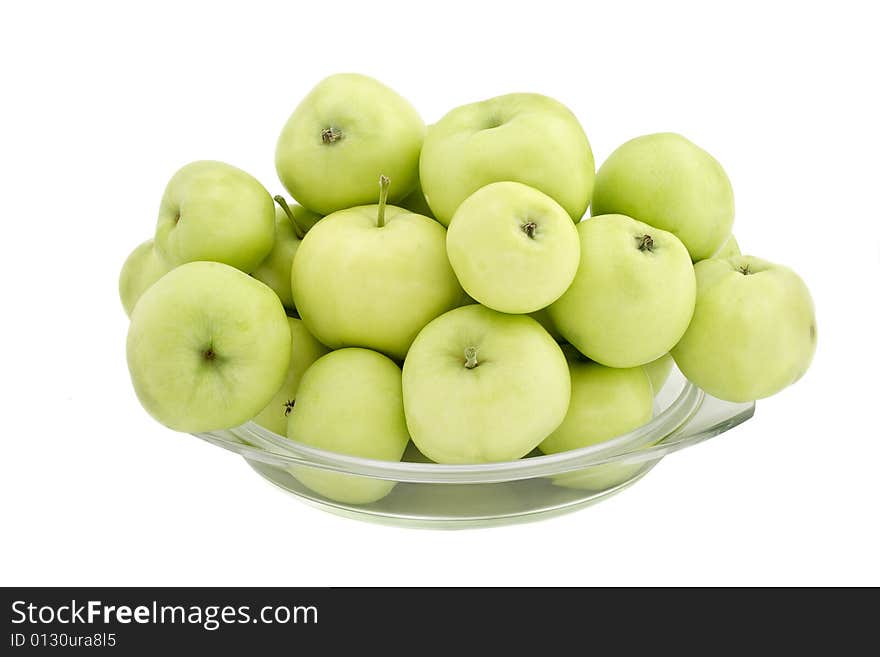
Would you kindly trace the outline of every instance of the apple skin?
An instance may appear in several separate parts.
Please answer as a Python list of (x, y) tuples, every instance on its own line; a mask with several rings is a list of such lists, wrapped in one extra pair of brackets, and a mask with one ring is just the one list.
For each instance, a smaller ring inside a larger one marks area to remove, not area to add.
[(808, 289), (799, 276), (790, 269), (750, 256), (739, 256), (722, 260), (710, 258), (695, 265), (698, 287), (695, 312), (687, 331), (671, 353), (683, 374), (696, 385), (715, 397), (732, 402), (746, 402), (771, 396), (801, 378), (811, 363), (817, 343), (817, 327), (813, 302)]
[(154, 239), (149, 239), (136, 247), (126, 259), (120, 273), (118, 285), (120, 299), (126, 314), (130, 317), (136, 303), (143, 293), (170, 269), (158, 255), (154, 248)]
[(673, 133), (659, 133), (638, 137), (625, 143), (613, 152), (597, 171), (591, 209), (593, 215), (623, 214), (674, 234), (684, 243), (694, 261), (711, 257), (730, 235), (734, 217), (734, 200), (731, 184), (721, 165), (708, 153), (681, 135)]
[(255, 423), (279, 435), (286, 436), (289, 415), (292, 401), (296, 400), (298, 388), (303, 375), (310, 365), (322, 356), (329, 352), (328, 348), (316, 340), (307, 330), (303, 322), (297, 318), (288, 317), (291, 339), (290, 363), (285, 381), (264, 409), (252, 419)]
[[(302, 240), (297, 236), (293, 225), (284, 211), (279, 206), (275, 212), (275, 242), (273, 248), (261, 264), (251, 272), (252, 276), (267, 285), (275, 291), (285, 307), (290, 310), (296, 309), (291, 287), (291, 275), (293, 259)], [(296, 218), (297, 223), (308, 230), (322, 217), (298, 205), (294, 204), (289, 207)]]
[(674, 360), (669, 352), (659, 358), (643, 365), (643, 367), (651, 381), (655, 397), (661, 391), (671, 372)]
[(538, 445), (543, 454), (553, 454), (597, 444), (629, 432), (650, 421), (653, 413), (653, 390), (651, 381), (644, 369), (640, 367), (626, 368), (610, 368), (582, 358), (568, 359), (571, 381), (571, 399), (564, 421)]
[(375, 182), (380, 175), (387, 175), (394, 183), (388, 200), (392, 203), (403, 199), (416, 187), (419, 157), (425, 130), (424, 122), (410, 103), (388, 87), (369, 77), (357, 74), (335, 74), (320, 81), (296, 108), (284, 127), (277, 143), (275, 159), (278, 176), (286, 189), (303, 206), (324, 215), (343, 209), (378, 202), (378, 194)]
[(413, 213), (428, 217), (433, 219), (434, 216), (421, 188), (420, 181), (417, 181), (416, 187), (410, 194), (400, 201), (399, 206)]
[(739, 245), (734, 235), (732, 233), (730, 236), (712, 257), (718, 259), (725, 259), (731, 257), (742, 255)]
[(197, 161), (184, 166), (176, 172), (167, 185), (161, 202), (155, 237), (155, 246), (161, 258), (171, 266), (196, 261), (211, 261), (223, 263), (249, 273), (261, 263), (272, 249), (275, 237), (275, 217), (273, 200), (263, 186), (249, 174), (231, 165), (215, 161)]
[(230, 266), (212, 262), (194, 262), (179, 266), (161, 278), (143, 294), (133, 310), (127, 340), (127, 359), (133, 385), (144, 408), (159, 422), (178, 431), (203, 432), (234, 427), (242, 424), (262, 410), (284, 381), (290, 359), (291, 337), (283, 307), (274, 292), (262, 283)]
[(618, 486), (632, 479), (651, 463), (656, 462), (656, 458), (635, 463), (609, 463), (592, 466), (586, 469), (556, 476), (552, 478), (553, 484), (564, 488), (581, 490), (602, 491)]
[(420, 180), (426, 198), (437, 220), (447, 226), (459, 205), (474, 192), (490, 183), (502, 181), (515, 181), (534, 187), (556, 200), (576, 222), (581, 218), (589, 205), (593, 189), (595, 165), (590, 144), (579, 122), (569, 109), (554, 99), (534, 93), (513, 93), (462, 106), (452, 110), (427, 130), (420, 160)]
[[(561, 423), (569, 406), (570, 384), (565, 357), (553, 338), (533, 319), (524, 315), (506, 315), (476, 304), (452, 310), (434, 320), (420, 332), (407, 355), (403, 369), (403, 392), (407, 424), (414, 443), (425, 456), (438, 463), (454, 464), (491, 462), (518, 459), (529, 452)], [(468, 349), (475, 349), (476, 365), (469, 369), (466, 365)]]
[[(359, 348), (348, 348), (332, 352), (318, 359), (306, 371), (300, 383), (297, 399), (288, 421), (287, 436), (292, 440), (325, 450), (365, 458), (399, 462), (409, 441), (403, 409), (400, 368), (387, 357), (376, 352)], [(390, 492), (396, 482), (331, 472), (309, 467), (292, 466), (289, 471), (304, 485), (327, 498), (350, 504), (365, 504), (379, 500)]]
[[(582, 221), (577, 227), (581, 246), (580, 264), (571, 287), (547, 309), (559, 332), (585, 356), (609, 367), (627, 368), (645, 364), (660, 357), (676, 344), (688, 326), (694, 308), (696, 289), (695, 275), (687, 250), (674, 235), (622, 215), (602, 215)], [(652, 244), (645, 244), (645, 236), (650, 236)]]
[(460, 283), (470, 296), (489, 308), (508, 313), (530, 313), (546, 307), (562, 295), (571, 283), (578, 268), (580, 249), (577, 230), (564, 209), (549, 196), (527, 185), (508, 181), (490, 184), (478, 190), (462, 202), (456, 211), (448, 228), (446, 243), (449, 260)]
[[(619, 369), (609, 368), (566, 351), (571, 379), (571, 401), (564, 420), (538, 447), (545, 454), (552, 454), (597, 444), (629, 432), (649, 422), (653, 414), (653, 389), (649, 376), (642, 367)], [(612, 463), (597, 466), (553, 478), (554, 484), (570, 488), (601, 490), (628, 480), (642, 468), (643, 464), (620, 464)]]
[[(296, 203), (290, 203), (289, 207), (295, 219), (297, 225), (302, 229), (303, 233), (307, 233), (315, 224), (323, 218), (323, 215), (319, 214), (304, 207)], [(278, 211), (280, 208), (276, 207), (276, 222), (278, 219)]]
[(435, 221), (393, 206), (386, 206), (384, 227), (377, 227), (377, 205), (347, 209), (327, 216), (312, 228), (303, 239), (293, 263), (292, 288), (298, 310), (309, 331), (321, 342), (334, 349), (351, 346), (367, 347), (402, 361), (419, 331), (431, 320), (460, 303), (463, 293), (446, 255), (446, 230)]
[(558, 343), (563, 343), (566, 341), (559, 332), (552, 319), (547, 309), (545, 308), (529, 313), (529, 316), (536, 320)]
[(421, 463), (427, 463), (425, 464), (434, 463), (430, 459), (420, 452), (413, 442), (411, 440), (407, 446), (401, 459), (402, 462)]
[(463, 290), (462, 291), (461, 295), (454, 307), (460, 307), (464, 306), (477, 304), (478, 302), (472, 298)]

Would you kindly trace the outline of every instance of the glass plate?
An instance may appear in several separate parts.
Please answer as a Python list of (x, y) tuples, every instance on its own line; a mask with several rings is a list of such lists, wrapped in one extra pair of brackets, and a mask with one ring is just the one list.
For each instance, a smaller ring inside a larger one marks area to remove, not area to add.
[(470, 465), (442, 465), (428, 462), (411, 444), (401, 462), (378, 461), (330, 452), (295, 442), (250, 422), (234, 429), (196, 434), (200, 438), (243, 456), (252, 468), (267, 480), (308, 503), (334, 513), (363, 520), (418, 527), (459, 528), (508, 524), (553, 516), (587, 506), (622, 491), (643, 477), (666, 455), (725, 432), (753, 416), (755, 403), (727, 403), (702, 392), (675, 369), (656, 398), (653, 420), (638, 429), (596, 445), (544, 457), (537, 452), (517, 461)]

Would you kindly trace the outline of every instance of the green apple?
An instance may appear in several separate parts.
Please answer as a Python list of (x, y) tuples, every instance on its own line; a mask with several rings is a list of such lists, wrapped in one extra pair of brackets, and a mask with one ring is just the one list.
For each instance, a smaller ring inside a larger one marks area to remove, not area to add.
[(176, 172), (167, 185), (160, 206), (155, 236), (155, 246), (162, 259), (172, 266), (194, 261), (214, 261), (230, 265), (248, 273), (263, 261), (273, 247), (275, 234), (274, 205), (271, 196), (257, 180), (242, 170), (222, 162), (212, 161), (197, 161), (184, 166)]
[(417, 334), (429, 321), (458, 304), (463, 293), (446, 255), (446, 231), (440, 224), (428, 218), (384, 203), (389, 182), (383, 177), (380, 205), (355, 207), (328, 215), (312, 228), (304, 238), (293, 263), (292, 289), (299, 313), (311, 333), (321, 342), (334, 349), (349, 346), (367, 347), (402, 360)]
[(593, 215), (623, 214), (674, 234), (684, 243), (694, 261), (711, 257), (729, 237), (734, 219), (734, 202), (731, 184), (721, 165), (708, 153), (681, 135), (673, 133), (660, 133), (638, 137), (623, 144), (610, 155), (597, 171), (591, 209)]
[(252, 276), (272, 288), (279, 297), (285, 307), (290, 310), (296, 310), (291, 288), (291, 275), (293, 258), (306, 232), (319, 220), (320, 216), (298, 205), (289, 206), (283, 197), (277, 195), (275, 199), (278, 204), (275, 213), (275, 242), (272, 250), (261, 264), (251, 272)]
[[(650, 378), (643, 367), (619, 369), (609, 368), (567, 351), (571, 382), (571, 399), (564, 421), (538, 447), (546, 455), (594, 445), (629, 432), (650, 421), (653, 413), (653, 390)], [(585, 470), (564, 475), (554, 478), (554, 484), (572, 488), (604, 489), (628, 480), (642, 468), (641, 464), (620, 464), (612, 463), (590, 467)]]
[(477, 304), (476, 300), (470, 297), (463, 289), (459, 299), (455, 305), (455, 307), (459, 307), (469, 305)]
[(741, 250), (735, 237), (732, 233), (730, 236), (712, 257), (714, 258), (723, 259), (742, 255)]
[(534, 93), (514, 93), (459, 107), (451, 111), (427, 130), (420, 160), (420, 181), (427, 199), (436, 219), (447, 226), (459, 205), (474, 192), (492, 182), (515, 181), (534, 187), (556, 200), (576, 222), (581, 218), (589, 205), (593, 189), (595, 166), (590, 144), (579, 122), (569, 109), (554, 99)]
[(817, 328), (813, 303), (808, 289), (800, 277), (788, 268), (749, 256), (739, 256), (723, 260), (710, 258), (695, 265), (698, 288), (696, 306), (691, 323), (681, 340), (672, 351), (676, 363), (686, 377), (711, 395), (731, 402), (745, 402), (768, 397), (800, 379), (811, 363), (817, 342)]
[(540, 324), (557, 342), (562, 343), (566, 341), (559, 332), (552, 319), (547, 308), (544, 308), (528, 314)]
[(415, 463), (434, 463), (430, 459), (420, 452), (413, 442), (411, 440), (407, 446), (401, 459), (401, 461)]
[[(403, 409), (400, 369), (392, 360), (376, 352), (359, 348), (348, 348), (332, 352), (318, 359), (306, 371), (300, 383), (295, 404), (288, 420), (287, 436), (292, 440), (325, 450), (376, 460), (400, 461), (409, 440)], [(328, 498), (351, 504), (366, 504), (382, 498), (390, 492), (396, 482), (325, 471), (315, 468), (293, 466), (290, 471), (302, 484)]]
[(569, 404), (570, 382), (565, 357), (557, 344), (537, 322), (528, 316), (503, 314), (479, 305), (469, 305), (452, 310), (434, 320), (420, 332), (407, 355), (403, 369), (403, 392), (407, 423), (412, 439), (420, 451), (435, 462), (452, 464), (490, 462), (517, 459), (528, 453), (562, 422)]
[(647, 460), (632, 463), (614, 462), (595, 465), (581, 470), (555, 476), (551, 478), (554, 485), (565, 488), (581, 490), (603, 491), (620, 485), (634, 478), (650, 464), (659, 459), (652, 458)]
[(629, 432), (650, 421), (653, 413), (653, 390), (650, 378), (642, 367), (624, 368), (609, 368), (581, 357), (568, 359), (571, 381), (571, 400), (565, 417), (561, 424), (539, 444), (539, 449), (546, 455), (593, 445)]
[(194, 262), (179, 266), (161, 278), (143, 294), (133, 310), (127, 340), (127, 359), (133, 385), (144, 408), (159, 422), (178, 431), (203, 432), (239, 426), (262, 410), (284, 381), (290, 359), (291, 336), (283, 306), (270, 288), (235, 268), (216, 262)]
[(667, 353), (659, 358), (643, 365), (645, 371), (651, 381), (655, 396), (661, 391), (671, 372), (674, 361), (670, 353)]
[(391, 202), (402, 200), (415, 188), (417, 182), (419, 155), (425, 131), (424, 123), (412, 105), (390, 88), (367, 76), (355, 74), (337, 74), (322, 80), (298, 105), (282, 130), (276, 149), (276, 167), (280, 180), (293, 197), (304, 206), (325, 215), (339, 210), (378, 202), (375, 181), (381, 173), (395, 181)]
[(144, 292), (170, 269), (158, 255), (154, 248), (154, 239), (149, 239), (135, 248), (126, 259), (121, 270), (118, 283), (119, 295), (126, 314), (130, 316), (135, 305)]
[(695, 304), (696, 282), (690, 258), (684, 245), (672, 234), (622, 215), (602, 215), (585, 220), (577, 226), (581, 247), (580, 264), (572, 284), (564, 294), (549, 307), (550, 316), (561, 334), (584, 355), (606, 366), (624, 368), (645, 364), (660, 357), (676, 344), (688, 326)]
[(433, 219), (434, 217), (425, 197), (419, 181), (417, 181), (416, 187), (410, 194), (400, 201), (400, 207), (401, 207), (413, 213), (428, 217)]
[(289, 416), (297, 396), (297, 392), (302, 376), (310, 365), (329, 351), (327, 347), (316, 340), (307, 330), (301, 320), (292, 317), (288, 317), (291, 339), (290, 362), (285, 380), (272, 399), (260, 413), (253, 418), (254, 422), (279, 435), (286, 435)]
[(578, 233), (567, 212), (549, 196), (529, 186), (515, 182), (496, 182), (479, 189), (462, 202), (449, 225), (446, 242), (449, 260), (460, 283), (469, 295), (485, 306), (505, 313), (530, 313), (546, 307), (562, 295), (572, 282), (579, 263), (580, 253)]

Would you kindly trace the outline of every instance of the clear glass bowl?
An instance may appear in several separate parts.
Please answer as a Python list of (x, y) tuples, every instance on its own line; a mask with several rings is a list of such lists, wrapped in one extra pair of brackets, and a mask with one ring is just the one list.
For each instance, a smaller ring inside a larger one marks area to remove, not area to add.
[(411, 445), (401, 462), (378, 461), (326, 451), (287, 439), (250, 422), (234, 429), (196, 434), (200, 438), (243, 456), (253, 469), (275, 485), (324, 510), (359, 519), (408, 526), (446, 528), (499, 525), (534, 520), (575, 510), (606, 498), (630, 486), (650, 471), (664, 456), (727, 431), (753, 416), (755, 403), (731, 403), (716, 399), (688, 382), (675, 368), (656, 398), (654, 416), (649, 423), (629, 433), (589, 447), (546, 456), (535, 453), (517, 461), (470, 465), (442, 465), (428, 462)]

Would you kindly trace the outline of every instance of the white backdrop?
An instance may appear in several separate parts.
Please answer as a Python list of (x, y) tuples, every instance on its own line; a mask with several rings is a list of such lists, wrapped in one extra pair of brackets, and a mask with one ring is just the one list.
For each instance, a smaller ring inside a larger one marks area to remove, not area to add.
[[(0, 229), (3, 445), (0, 461), (0, 583), (125, 585), (598, 584), (880, 584), (878, 377), (878, 284), (880, 280), (877, 40), (865, 3), (731, 3), (523, 2), (349, 3), (142, 3), (5, 3), (0, 11), (2, 225)], [(678, 130), (717, 156), (733, 181), (737, 205), (735, 232), (744, 251), (789, 265), (805, 277), (818, 307), (819, 347), (812, 369), (798, 385), (759, 405), (754, 419), (724, 436), (667, 458), (637, 486), (598, 506), (537, 524), (457, 532), (395, 529), (342, 519), (305, 506), (262, 481), (236, 456), (158, 425), (140, 408), (131, 388), (123, 354), (127, 319), (117, 298), (117, 273), (130, 248), (151, 235), (164, 182), (181, 164), (200, 158), (224, 159), (256, 175), (274, 194), (282, 191), (272, 160), (277, 133), (298, 101), (322, 76), (342, 70), (375, 75), (411, 100), (429, 123), (456, 105), (511, 91), (542, 91), (568, 104), (582, 120), (599, 164), (618, 144), (641, 133)]]

